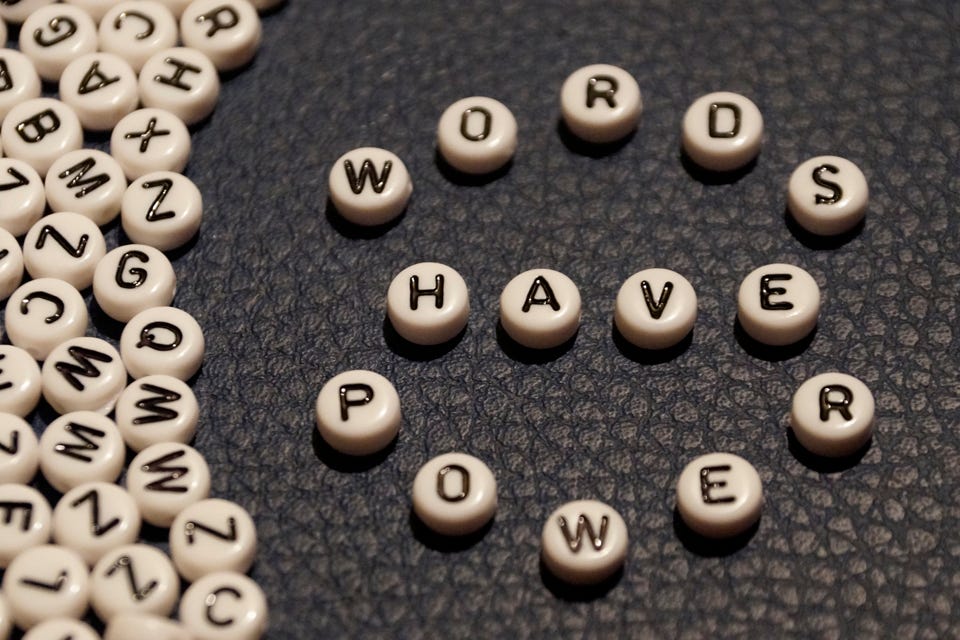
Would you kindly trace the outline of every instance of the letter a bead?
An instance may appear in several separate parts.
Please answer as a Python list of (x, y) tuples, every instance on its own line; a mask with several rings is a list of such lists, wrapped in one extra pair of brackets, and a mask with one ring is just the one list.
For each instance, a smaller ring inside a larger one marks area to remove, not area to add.
[(817, 375), (804, 382), (794, 394), (790, 417), (791, 427), (799, 443), (814, 454), (829, 457), (841, 457), (855, 453), (869, 441), (873, 432), (875, 403), (872, 394), (865, 384), (851, 375), (834, 372)]
[(762, 505), (762, 487), (760, 477), (752, 465), (741, 457), (728, 453), (712, 453), (697, 458), (688, 464), (681, 473), (676, 486), (676, 505), (680, 515), (690, 529), (703, 536), (713, 538), (725, 538), (735, 536), (750, 529), (759, 519)]
[(325, 384), (318, 395), (316, 403), (316, 417), (318, 431), (325, 441), (336, 450), (349, 455), (370, 455), (386, 447), (397, 435), (401, 422), (400, 398), (391, 382), (373, 371), (354, 370), (339, 374)]
[(339, 158), (332, 166), (329, 177), (329, 196), (336, 209), (347, 220), (360, 226), (374, 226), (387, 223), (401, 214), (406, 207), (412, 191), (412, 184), (409, 173), (400, 158), (387, 150), (370, 147), (353, 149)]
[(504, 166), (513, 156), (517, 146), (517, 123), (509, 109), (500, 102), (491, 98), (477, 96), (459, 100), (446, 109), (439, 120), (437, 135), (437, 146), (446, 162), (459, 171), (470, 174), (483, 174), (495, 171)]
[(579, 500), (565, 504), (552, 513), (545, 524), (542, 535), (542, 558), (546, 567), (558, 578), (574, 585), (589, 585), (599, 583), (614, 575), (622, 566), (626, 557), (628, 545), (628, 533), (624, 519), (611, 507), (596, 500)]

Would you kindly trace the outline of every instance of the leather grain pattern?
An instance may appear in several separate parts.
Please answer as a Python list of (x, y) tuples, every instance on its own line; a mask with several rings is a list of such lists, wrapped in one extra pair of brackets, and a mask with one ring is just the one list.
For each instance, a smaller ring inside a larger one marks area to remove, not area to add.
[[(203, 415), (195, 444), (211, 465), (215, 494), (245, 504), (257, 521), (261, 547), (253, 573), (272, 605), (269, 638), (848, 637), (946, 638), (960, 636), (960, 385), (958, 377), (960, 134), (960, 5), (940, 0), (692, 3), (671, 1), (337, 2), (294, 0), (264, 18), (264, 45), (251, 67), (226, 80), (216, 112), (196, 133), (188, 172), (206, 196), (205, 221), (197, 243), (174, 259), (180, 284), (175, 304), (193, 313), (205, 329), (209, 353), (195, 386)], [(689, 459), (718, 449), (750, 459), (764, 481), (765, 507), (758, 529), (747, 539), (721, 546), (692, 539), (674, 517), (674, 482)], [(541, 571), (538, 542), (545, 517), (562, 502), (581, 498), (602, 499), (623, 514), (631, 539), (626, 568), (616, 582), (595, 590), (568, 590)], [(877, 401), (878, 431), (864, 455), (832, 465), (810, 458), (791, 441), (787, 427), (790, 398), (803, 379), (831, 369), (852, 373), (870, 385)], [(352, 367), (374, 369), (394, 381), (405, 409), (401, 435), (385, 455), (358, 462), (335, 455), (315, 438), (312, 403), (325, 380)], [(421, 463), (449, 450), (464, 450), (485, 460), (498, 480), (500, 509), (487, 532), (458, 544), (431, 537), (410, 517), (410, 486)], [(740, 335), (735, 325), (737, 287), (753, 267), (787, 261), (808, 269), (823, 289), (822, 317), (814, 337), (791, 351), (761, 349)], [(423, 350), (403, 345), (385, 322), (385, 293), (396, 272), (426, 259), (454, 266), (470, 285), (472, 310), (465, 334), (446, 348)], [(649, 265), (684, 273), (699, 294), (699, 316), (690, 342), (659, 357), (630, 350), (612, 331), (613, 300), (623, 279)], [(681, 116), (694, 98), (717, 89), (744, 93), (760, 107), (767, 125), (762, 155), (747, 171), (722, 179), (700, 173), (680, 157)], [(580, 286), (584, 304), (582, 329), (568, 348), (537, 355), (516, 348), (497, 331), (499, 293), (512, 276), (538, 265), (563, 271)], [(577, 143), (558, 124), (558, 89), (569, 72), (594, 61), (621, 65), (637, 77), (646, 104), (638, 131), (622, 144), (597, 150)], [(797, 163), (823, 153), (843, 155), (863, 168), (872, 198), (864, 227), (834, 242), (810, 238), (784, 217), (786, 180)], [(469, 94), (494, 96), (512, 108), (520, 127), (520, 146), (511, 168), (489, 180), (467, 180), (448, 171), (435, 158), (435, 126), (444, 107)], [(326, 182), (333, 160), (352, 147), (387, 147), (405, 160), (415, 187), (406, 215), (385, 229), (367, 232), (344, 223), (328, 204)]]

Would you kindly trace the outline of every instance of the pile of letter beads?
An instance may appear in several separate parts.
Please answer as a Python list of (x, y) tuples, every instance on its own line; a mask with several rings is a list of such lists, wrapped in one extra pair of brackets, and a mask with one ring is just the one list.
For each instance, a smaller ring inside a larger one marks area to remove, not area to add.
[[(188, 313), (172, 306), (177, 288), (176, 272), (165, 252), (185, 246), (198, 232), (204, 211), (201, 193), (183, 173), (191, 152), (190, 127), (212, 114), (220, 93), (220, 73), (249, 65), (261, 42), (260, 11), (277, 6), (279, 0), (22, 0), (0, 3), (0, 39), (6, 42), (6, 22), (20, 23), (18, 49), (0, 49), (0, 224), (0, 293), (6, 301), (4, 324), (10, 345), (0, 345), (0, 502), (7, 514), (0, 528), (0, 567), (4, 568), (0, 605), (0, 639), (19, 626), (29, 639), (97, 639), (97, 632), (81, 620), (89, 609), (104, 623), (106, 640), (179, 639), (255, 639), (266, 628), (267, 606), (262, 590), (245, 575), (255, 559), (257, 539), (253, 518), (237, 503), (210, 497), (211, 475), (203, 456), (190, 445), (199, 421), (199, 403), (187, 382), (199, 373), (206, 346), (200, 324)], [(82, 292), (88, 291), (104, 314), (125, 325), (117, 346), (86, 334), (90, 317)], [(144, 524), (169, 529), (170, 556), (138, 540)], [(43, 397), (58, 415), (37, 437), (26, 419)], [(101, 228), (119, 218), (130, 243), (109, 251)], [(84, 131), (109, 131), (109, 153), (83, 147)], [(32, 484), (39, 474), (60, 497), (53, 507)], [(43, 95), (42, 80), (58, 88), (58, 99)], [(120, 487), (127, 449), (135, 453)], [(181, 597), (181, 580), (191, 583)]]

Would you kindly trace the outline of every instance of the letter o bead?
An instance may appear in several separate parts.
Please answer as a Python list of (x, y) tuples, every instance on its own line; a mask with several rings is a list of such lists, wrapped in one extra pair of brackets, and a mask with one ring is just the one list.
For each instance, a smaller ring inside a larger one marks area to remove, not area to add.
[(467, 285), (459, 273), (450, 267), (439, 263), (426, 262), (414, 265), (403, 270), (392, 281), (387, 294), (387, 314), (393, 327), (401, 337), (416, 344), (425, 345), (435, 345), (444, 343), (456, 337), (466, 326), (469, 313), (469, 303)]
[(350, 222), (363, 226), (374, 226), (384, 224), (399, 216), (406, 207), (413, 188), (409, 173), (400, 158), (387, 150), (371, 147), (364, 147), (350, 151), (339, 158), (332, 166), (328, 181), (330, 199), (341, 216)]
[(875, 402), (872, 394), (866, 385), (855, 377), (842, 373), (832, 372), (818, 375), (805, 381), (794, 394), (790, 416), (791, 428), (799, 443), (810, 452), (824, 457), (840, 457), (854, 454), (870, 440), (874, 427)]
[(103, 640), (141, 640), (146, 637), (156, 640), (194, 640), (176, 621), (162, 617), (149, 614), (133, 613), (119, 613), (111, 618), (108, 622), (104, 633)]
[(548, 269), (534, 269), (522, 273), (511, 280), (502, 291), (500, 299), (500, 318), (503, 329), (516, 343), (529, 348), (544, 349), (558, 347), (574, 337), (579, 327), (581, 314), (581, 300), (579, 292), (572, 280), (560, 272)]
[(759, 520), (762, 504), (762, 485), (759, 475), (750, 463), (737, 455), (726, 453), (711, 453), (697, 458), (688, 464), (680, 474), (676, 489), (676, 505), (681, 518), (691, 530), (702, 536), (712, 538), (728, 538), (746, 532)]
[(81, 124), (75, 112), (68, 106), (59, 100), (41, 97), (18, 103), (9, 110), (0, 127), (0, 139), (4, 155), (27, 162), (43, 179), (52, 163), (66, 153), (81, 148), (83, 140), (83, 132)]
[(258, 640), (265, 630), (267, 623), (267, 605), (265, 596), (259, 586), (245, 575), (233, 572), (218, 572), (202, 577), (188, 588), (181, 599), (178, 616), (181, 623), (194, 638), (208, 640)]
[(757, 106), (748, 98), (732, 92), (716, 92), (700, 97), (690, 106), (684, 116), (682, 138), (683, 148), (689, 158), (705, 169), (718, 172), (732, 171), (744, 167), (756, 158), (761, 148), (763, 131), (763, 118)]
[(321, 388), (316, 401), (316, 420), (319, 433), (332, 448), (342, 453), (355, 456), (370, 455), (388, 446), (398, 434), (401, 423), (401, 409), (399, 395), (390, 381), (375, 372), (363, 370), (353, 370), (336, 375)]
[(754, 270), (743, 281), (738, 292), (738, 318), (741, 326), (748, 335), (758, 342), (772, 346), (783, 346), (796, 343), (811, 333), (816, 326), (820, 309), (820, 291), (816, 282), (808, 272), (796, 266), (785, 264), (772, 264)]
[(497, 494), (495, 478), (487, 465), (475, 457), (462, 453), (448, 453), (433, 458), (420, 469), (414, 480), (412, 494), (414, 512), (425, 525), (439, 534), (451, 536), (467, 535), (478, 531), (490, 521), (497, 509)]
[(788, 208), (796, 222), (807, 231), (819, 235), (837, 235), (853, 229), (865, 217), (869, 196), (869, 189), (862, 171), (853, 163), (841, 157), (833, 156), (819, 156), (806, 161), (797, 167), (788, 182)]
[(625, 522), (618, 512), (604, 503), (593, 500), (580, 500), (566, 503), (551, 514), (545, 524), (542, 534), (542, 560), (551, 573), (565, 582), (576, 585), (590, 585), (597, 584), (613, 576), (625, 563), (628, 545), (628, 532)]
[(596, 144), (611, 143), (624, 138), (636, 128), (642, 112), (642, 100), (639, 86), (631, 74), (621, 68), (606, 64), (594, 64), (579, 69), (571, 74), (562, 85), (560, 98), (561, 114), (567, 127), (573, 134), (587, 142)]
[(685, 338), (693, 328), (697, 315), (697, 296), (692, 286), (686, 278), (672, 270), (655, 268), (641, 271), (628, 278), (621, 287), (616, 298), (614, 322), (618, 330), (626, 340), (638, 347), (646, 349), (664, 349), (675, 345)]
[(446, 109), (439, 120), (437, 134), (437, 146), (445, 161), (456, 170), (470, 174), (483, 174), (495, 171), (507, 164), (513, 156), (517, 146), (517, 123), (509, 109), (499, 101), (486, 97), (476, 96), (459, 100)]

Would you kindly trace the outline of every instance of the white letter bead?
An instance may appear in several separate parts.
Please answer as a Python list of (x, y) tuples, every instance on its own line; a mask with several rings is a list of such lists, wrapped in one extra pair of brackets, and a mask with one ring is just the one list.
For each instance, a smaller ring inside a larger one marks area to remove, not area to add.
[(244, 574), (252, 565), (256, 554), (257, 538), (255, 525), (248, 512), (235, 503), (220, 499), (207, 499), (189, 506), (178, 515), (170, 527), (170, 550), (174, 564), (185, 580), (192, 582), (205, 575), (220, 571), (231, 571)]
[(23, 640), (100, 640), (99, 636), (94, 629), (84, 622), (68, 618), (56, 618), (44, 621), (33, 627), (23, 636)]
[(24, 22), (20, 31), (19, 48), (34, 64), (41, 78), (55, 83), (59, 79), (63, 71), (70, 62), (84, 54), (95, 52), (98, 46), (97, 27), (90, 15), (77, 7), (61, 4), (56, 4), (40, 8), (29, 16)]
[(11, 343), (27, 352), (31, 357), (38, 361), (46, 360), (49, 354), (54, 348), (67, 340), (84, 336), (88, 321), (88, 311), (82, 296), (71, 284), (55, 278), (39, 278), (25, 283), (14, 292), (6, 303), (5, 324), (7, 336)]
[(14, 236), (5, 230), (0, 229), (0, 300), (8, 298), (20, 285), (23, 277), (24, 268), (22, 252), (19, 244)]
[(210, 490), (210, 473), (206, 461), (194, 448), (176, 443), (161, 443), (144, 449), (131, 462), (126, 475), (126, 486), (140, 508), (143, 520), (155, 526), (169, 527), (179, 513), (191, 505), (207, 498)]
[(140, 532), (141, 518), (135, 500), (122, 488), (109, 482), (89, 482), (74, 487), (60, 499), (53, 511), (53, 538), (56, 543), (72, 549), (78, 553), (89, 566), (96, 564), (104, 554), (111, 550), (134, 542)]
[(17, 627), (27, 630), (44, 621), (57, 618), (79, 619), (87, 609), (90, 589), (88, 568), (74, 551), (56, 545), (40, 545), (28, 549), (14, 559), (7, 568), (3, 578), (3, 591), (10, 607), (12, 617)]
[(750, 163), (758, 154), (761, 147), (763, 131), (763, 120), (760, 111), (752, 101), (741, 95), (729, 92), (716, 92), (698, 98), (688, 109), (683, 120), (683, 133), (682, 137), (684, 150), (689, 158), (705, 169), (719, 172), (736, 170)]
[(267, 605), (265, 596), (259, 586), (247, 576), (232, 572), (217, 572), (203, 577), (188, 588), (184, 594), (179, 607), (179, 620), (197, 640), (258, 640), (265, 631), (267, 624)]
[(697, 296), (691, 284), (681, 275), (671, 270), (655, 268), (641, 271), (628, 278), (621, 287), (616, 299), (614, 320), (617, 328), (623, 337), (635, 346), (646, 349), (664, 349), (675, 345), (684, 339), (693, 328), (697, 315)]
[(74, 411), (89, 411), (106, 414), (112, 411), (117, 399), (126, 385), (127, 373), (119, 353), (106, 340), (90, 337), (79, 337), (63, 342), (51, 351), (42, 367), (43, 395), (53, 409), (62, 414)]
[(194, 640), (177, 622), (158, 616), (134, 613), (121, 613), (112, 617), (108, 623), (102, 640), (142, 640), (146, 638), (153, 640)]
[(439, 534), (455, 536), (471, 534), (479, 530), (493, 518), (497, 507), (497, 490), (494, 476), (489, 467), (480, 460), (470, 455), (462, 453), (448, 453), (433, 458), (420, 469), (414, 480), (412, 493), (413, 509), (420, 520), (428, 527)]
[(579, 328), (581, 313), (581, 298), (576, 285), (564, 274), (548, 269), (534, 269), (522, 273), (511, 280), (503, 290), (500, 299), (500, 318), (503, 328), (510, 337), (520, 345), (531, 348), (544, 349), (560, 346), (573, 337)]
[(121, 220), (124, 231), (132, 241), (152, 246), (163, 251), (176, 249), (190, 241), (196, 234), (201, 224), (203, 207), (202, 195), (193, 182), (181, 174), (161, 171), (146, 174), (131, 183), (123, 197), (121, 209)]
[(351, 455), (370, 455), (386, 447), (398, 434), (401, 422), (401, 410), (399, 394), (389, 380), (374, 372), (362, 370), (351, 370), (335, 376), (322, 387), (316, 402), (316, 415), (318, 431), (327, 443), (336, 450)]
[(114, 5), (104, 16), (99, 27), (100, 50), (120, 56), (130, 65), (134, 72), (139, 73), (147, 59), (157, 52), (177, 46), (178, 28), (176, 20), (168, 8), (161, 3), (150, 0), (128, 0)]
[[(26, 351), (18, 347), (10, 345), (0, 345), (0, 411), (20, 417), (24, 417), (34, 409), (39, 401), (42, 389), (42, 380), (39, 366), (34, 358)], [(5, 482), (0, 476), (0, 482)]]
[(468, 289), (463, 279), (454, 269), (442, 264), (427, 262), (414, 265), (403, 270), (393, 280), (387, 293), (387, 313), (392, 325), (400, 336), (413, 343), (423, 345), (435, 345), (449, 341), (461, 332), (466, 325), (469, 313)]
[(61, 101), (49, 98), (36, 98), (19, 103), (11, 108), (0, 127), (0, 138), (5, 155), (22, 160), (28, 164), (43, 178), (46, 174), (48, 169), (53, 162), (66, 153), (82, 147), (83, 133), (79, 119), (73, 110)]
[(2, 508), (3, 516), (0, 520), (0, 567), (8, 567), (10, 563), (27, 549), (48, 543), (52, 529), (51, 523), (52, 517), (51, 508), (45, 497), (34, 488), (21, 484), (1, 484), (0, 489), (0, 504), (6, 505)]
[(154, 374), (168, 375), (186, 381), (196, 374), (203, 361), (205, 346), (203, 333), (200, 326), (189, 313), (173, 307), (154, 307), (140, 312), (132, 318), (122, 332), (120, 340), (120, 352), (130, 376), (135, 379)]
[(167, 616), (174, 610), (179, 593), (180, 581), (169, 558), (157, 548), (144, 544), (132, 544), (113, 549), (101, 558), (91, 572), (91, 606), (100, 620), (109, 622), (114, 616), (123, 613), (135, 613)]
[(790, 417), (792, 429), (799, 443), (814, 454), (829, 457), (840, 457), (854, 454), (868, 442), (873, 432), (875, 404), (873, 395), (865, 384), (851, 375), (833, 372), (818, 375), (804, 382), (798, 389), (793, 398)]
[(40, 8), (47, 5), (53, 4), (57, 0), (19, 0), (18, 2), (9, 4), (5, 3), (0, 3), (0, 18), (7, 22), (19, 24)]
[(39, 439), (41, 471), (51, 486), (61, 493), (65, 493), (76, 487), (89, 482), (115, 482), (123, 468), (125, 451), (122, 438), (113, 421), (104, 415), (88, 411), (78, 411), (61, 416), (50, 423)]
[(0, 158), (0, 186), (3, 190), (0, 196), (0, 227), (15, 236), (22, 236), (41, 218), (46, 206), (45, 194), (43, 181), (34, 169), (24, 161), (11, 158)]
[(560, 99), (562, 117), (567, 127), (573, 134), (587, 142), (598, 144), (616, 142), (629, 134), (637, 127), (642, 111), (642, 100), (639, 85), (632, 75), (620, 67), (604, 64), (594, 64), (579, 69), (571, 74), (562, 85)]
[(73, 212), (59, 212), (43, 217), (29, 230), (24, 239), (23, 259), (27, 272), (34, 278), (58, 278), (83, 291), (92, 284), (94, 272), (97, 264), (106, 252), (105, 239), (97, 224), (86, 216)]
[(262, 34), (261, 21), (255, 8), (246, 0), (194, 0), (185, 10), (180, 19), (180, 29), (181, 37), (185, 45), (203, 52), (214, 64), (219, 71), (229, 71), (242, 67), (252, 60), (260, 45)]
[(628, 534), (625, 522), (613, 508), (601, 502), (592, 500), (580, 500), (567, 503), (552, 513), (545, 524), (542, 535), (542, 558), (545, 565), (557, 578), (574, 585), (590, 585), (599, 583), (614, 575), (624, 565), (628, 544)]
[(251, 2), (258, 11), (264, 12), (279, 5), (286, 0), (251, 0)]
[(109, 131), (125, 116), (135, 110), (139, 104), (138, 82), (136, 72), (121, 56), (105, 52), (88, 53), (74, 60), (64, 69), (59, 81), (60, 99), (74, 109), (84, 129), (98, 131)]
[(690, 529), (700, 535), (711, 538), (727, 538), (746, 532), (759, 520), (762, 504), (762, 489), (760, 477), (752, 465), (741, 457), (727, 453), (712, 453), (697, 458), (688, 464), (681, 473), (677, 485), (676, 506), (683, 520)]
[(0, 484), (27, 484), (33, 480), (39, 465), (39, 447), (37, 438), (30, 424), (25, 421), (22, 417), (8, 413), (0, 413)]
[[(40, 97), (42, 89), (41, 80), (32, 62), (23, 54), (16, 50), (3, 48), (0, 52), (0, 61), (5, 67), (5, 75), (6, 81), (3, 85), (5, 89), (0, 93), (0, 120), (4, 119), (9, 111), (17, 104)], [(0, 4), (0, 12), (2, 9), (5, 5)], [(22, 5), (25, 0), (21, 0)], [(6, 38), (1, 42), (6, 42)]]
[(772, 264), (754, 270), (745, 278), (740, 287), (738, 297), (738, 317), (741, 325), (748, 335), (759, 342), (773, 346), (783, 346), (795, 343), (807, 336), (816, 327), (820, 305), (820, 292), (817, 283), (809, 273), (796, 266), (784, 264)]
[(162, 442), (176, 442), (186, 444), (193, 438), (199, 418), (199, 406), (193, 391), (182, 380), (166, 375), (151, 375), (136, 380), (126, 388), (117, 401), (115, 412), (117, 425), (128, 447), (132, 450), (138, 452), (149, 446)]
[(150, 57), (144, 64), (139, 76), (139, 90), (141, 101), (145, 107), (153, 107), (163, 109), (177, 116), (187, 125), (196, 124), (211, 114), (217, 102), (220, 91), (220, 82), (217, 70), (208, 57), (198, 50), (184, 47), (162, 50)]
[(412, 184), (409, 173), (400, 158), (387, 150), (371, 147), (364, 147), (350, 151), (339, 158), (332, 166), (329, 177), (329, 196), (337, 210), (345, 219), (357, 225), (374, 226), (389, 222), (401, 214), (406, 207), (412, 191)]
[(818, 156), (803, 163), (792, 173), (788, 186), (788, 208), (798, 224), (809, 232), (820, 235), (837, 235), (853, 229), (864, 217), (867, 208), (869, 192), (866, 180), (860, 169), (851, 161), (835, 156)]
[(99, 226), (105, 225), (118, 216), (127, 182), (122, 169), (115, 159), (101, 151), (93, 149), (79, 149), (65, 154), (52, 164), (45, 179), (45, 190), (47, 202), (52, 210), (60, 212), (67, 211), (78, 213), (90, 219)]
[(189, 131), (182, 120), (168, 111), (154, 108), (147, 108), (137, 110), (123, 118), (112, 131), (110, 142), (110, 153), (120, 164), (129, 180), (134, 180), (148, 173), (159, 171), (181, 172), (187, 164), (191, 149), (191, 141)]
[(517, 123), (509, 109), (499, 101), (486, 97), (475, 96), (457, 101), (445, 110), (439, 121), (437, 133), (437, 146), (445, 161), (459, 171), (470, 174), (483, 174), (495, 171), (507, 164), (514, 155), (517, 145)]
[(118, 247), (110, 252), (100, 261), (94, 274), (93, 293), (100, 308), (111, 317), (122, 322), (127, 322), (140, 312), (150, 308), (170, 305), (176, 292), (176, 276), (172, 265), (167, 257), (157, 249), (146, 245), (131, 244)]

